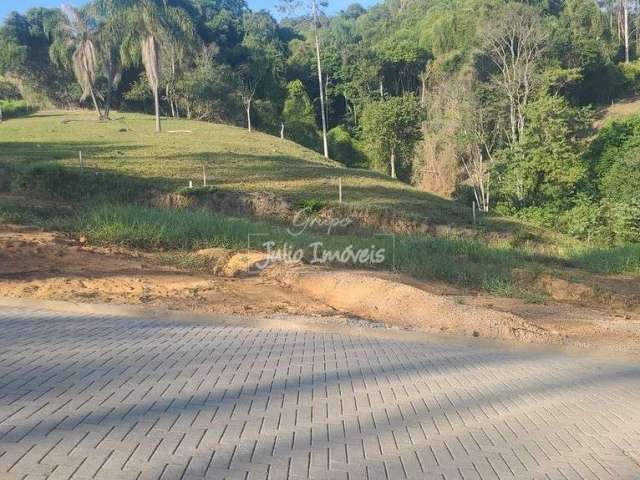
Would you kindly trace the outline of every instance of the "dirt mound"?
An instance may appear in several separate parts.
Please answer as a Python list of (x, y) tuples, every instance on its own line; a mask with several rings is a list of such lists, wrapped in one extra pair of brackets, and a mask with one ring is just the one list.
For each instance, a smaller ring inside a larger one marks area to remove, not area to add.
[(598, 306), (622, 312), (640, 312), (640, 282), (639, 278), (619, 276), (612, 277), (592, 275), (582, 280), (568, 279), (546, 274), (541, 274), (533, 282), (536, 287), (545, 292), (555, 301), (585, 306)]
[(274, 269), (270, 273), (281, 279), (293, 289), (318, 300), (338, 310), (361, 317), (399, 327), (429, 331), (462, 333), (466, 335), (506, 339), (516, 339), (520, 341), (542, 343), (562, 343), (562, 337), (558, 332), (546, 330), (515, 315), (497, 311), (482, 307), (457, 303), (454, 298), (434, 294), (403, 282), (398, 278), (385, 278), (369, 272), (353, 272), (321, 270), (309, 268), (300, 268), (287, 271)]
[(68, 236), (36, 229), (13, 226), (0, 226), (0, 296), (77, 302), (140, 305), (177, 310), (230, 314), (270, 314), (283, 313), (301, 315), (334, 315), (334, 310), (314, 300), (284, 288), (277, 282), (254, 275), (242, 276), (242, 272), (250, 268), (255, 257), (222, 249), (212, 249), (201, 253), (219, 261), (220, 275), (226, 274), (235, 278), (217, 276), (202, 272), (195, 272), (165, 264), (155, 256), (125, 249), (89, 247)]

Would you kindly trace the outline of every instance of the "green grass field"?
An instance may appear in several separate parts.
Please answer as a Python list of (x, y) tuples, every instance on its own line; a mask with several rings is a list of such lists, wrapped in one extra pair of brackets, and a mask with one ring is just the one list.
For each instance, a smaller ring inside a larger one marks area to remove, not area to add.
[[(337, 202), (337, 178), (342, 178), (346, 203), (353, 208), (382, 209), (427, 219), (433, 223), (472, 227), (471, 210), (447, 199), (431, 195), (372, 171), (347, 169), (289, 141), (233, 127), (183, 120), (165, 120), (163, 134), (154, 134), (152, 116), (114, 113), (112, 122), (97, 122), (93, 114), (85, 112), (44, 112), (15, 119), (0, 124), (0, 165), (12, 171), (12, 189), (25, 198), (45, 194), (60, 202), (37, 207), (11, 198), (0, 201), (0, 223), (30, 223), (85, 235), (92, 243), (124, 245), (137, 248), (188, 251), (206, 247), (246, 248), (248, 233), (265, 233), (280, 245), (287, 243), (303, 248), (319, 239), (316, 232), (292, 238), (285, 226), (247, 218), (233, 218), (202, 210), (169, 210), (135, 205), (137, 192), (151, 188), (172, 192), (185, 187), (190, 180), (199, 186), (204, 165), (209, 184), (221, 189), (246, 192), (269, 191), (295, 202), (314, 200), (323, 203)], [(536, 297), (529, 285), (520, 285), (515, 270), (539, 271), (561, 271), (567, 267), (587, 273), (640, 274), (640, 248), (636, 246), (597, 249), (552, 232), (546, 232), (497, 217), (484, 217), (478, 226), (476, 238), (459, 238), (453, 229), (449, 236), (397, 236), (393, 255), (375, 268), (396, 269), (420, 279), (438, 279), (462, 286), (500, 294)], [(372, 237), (341, 233), (320, 237), (327, 249), (340, 249), (350, 245), (364, 249), (372, 243)], [(79, 175), (79, 151), (83, 152), (85, 175)], [(49, 168), (59, 164), (63, 169)]]
[(188, 185), (189, 180), (201, 186), (204, 166), (210, 183), (220, 188), (244, 191), (269, 191), (297, 201), (310, 200), (337, 201), (337, 179), (342, 178), (345, 199), (352, 205), (370, 208), (395, 208), (411, 214), (429, 217), (433, 222), (469, 224), (471, 220), (470, 210), (448, 200), (426, 193), (372, 171), (348, 169), (292, 142), (257, 132), (249, 133), (242, 128), (185, 120), (168, 120), (163, 123), (164, 132), (159, 135), (153, 132), (153, 116), (114, 113), (112, 122), (97, 122), (94, 114), (87, 112), (42, 112), (29, 117), (19, 118), (6, 123), (0, 130), (0, 163), (11, 165), (27, 165), (53, 162), (72, 167), (79, 166), (79, 151), (83, 152), (86, 167), (154, 181), (161, 187), (175, 189)]

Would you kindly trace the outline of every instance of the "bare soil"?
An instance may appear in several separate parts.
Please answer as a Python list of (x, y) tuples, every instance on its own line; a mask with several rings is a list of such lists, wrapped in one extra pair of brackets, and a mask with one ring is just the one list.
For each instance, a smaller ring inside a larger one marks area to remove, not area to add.
[(123, 249), (90, 247), (62, 234), (15, 226), (0, 226), (0, 296), (79, 302), (139, 305), (143, 304), (159, 308), (228, 314), (281, 313), (331, 314), (332, 310), (280, 286), (276, 281), (260, 276), (251, 276), (244, 278), (229, 278), (193, 272), (163, 264), (153, 255)]
[(5, 225), (0, 227), (0, 296), (5, 297), (123, 305), (144, 305), (153, 308), (206, 313), (252, 315), (305, 315), (328, 319), (344, 315), (381, 323), (393, 327), (541, 344), (554, 344), (613, 353), (640, 355), (640, 315), (613, 309), (582, 307), (574, 303), (553, 302), (542, 305), (526, 303), (518, 299), (494, 297), (463, 291), (437, 282), (423, 283), (399, 275), (325, 269), (300, 265), (275, 265), (262, 272), (254, 266), (262, 259), (262, 254), (213, 249), (197, 253), (210, 267), (206, 273), (168, 265), (162, 256), (123, 249), (91, 247), (70, 236), (31, 228)]

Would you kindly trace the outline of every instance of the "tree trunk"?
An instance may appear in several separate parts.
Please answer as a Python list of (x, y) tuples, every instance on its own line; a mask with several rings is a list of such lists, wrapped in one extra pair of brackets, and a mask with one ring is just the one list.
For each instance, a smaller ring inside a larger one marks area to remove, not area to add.
[(625, 63), (629, 63), (630, 59), (629, 52), (629, 11), (628, 0), (623, 0), (624, 29), (624, 37), (625, 59)]
[(168, 84), (167, 83), (165, 90), (167, 99), (170, 106), (171, 114), (172, 117), (175, 118), (175, 110), (172, 96), (170, 93), (170, 88)]
[(156, 87), (153, 91), (154, 95), (155, 111), (156, 123), (156, 133), (160, 133), (161, 131), (160, 112), (159, 93), (157, 88)]
[(110, 80), (108, 83), (108, 88), (105, 101), (105, 107), (103, 116), (105, 120), (110, 120), (110, 113), (112, 97), (112, 86)]
[(314, 30), (318, 76), (320, 93), (322, 129), (323, 135), (323, 141), (324, 157), (329, 158), (327, 134), (327, 121), (325, 107), (325, 100), (320, 51), (320, 45), (318, 33), (318, 13), (317, 0), (313, 0), (313, 14)]
[(384, 79), (380, 78), (379, 83), (379, 93), (381, 98), (385, 97), (384, 96), (383, 80)]
[[(427, 83), (427, 66), (425, 69), (420, 75), (421, 86), (420, 87), (420, 104), (423, 110), (426, 108)], [(426, 135), (427, 129), (427, 122), (425, 116), (421, 126), (423, 135)]]
[(395, 179), (397, 178), (396, 169), (396, 158), (395, 149), (394, 147), (391, 151), (390, 159), (391, 173), (391, 177)]
[(4, 122), (3, 121), (3, 115), (2, 106), (0, 103), (0, 123)]
[(328, 92), (329, 76), (328, 74), (325, 74), (324, 78), (325, 84), (324, 88), (325, 98), (325, 112), (326, 118), (329, 118), (329, 109), (330, 105), (329, 104), (329, 99), (327, 93)]
[(251, 115), (251, 100), (247, 100), (246, 104), (247, 124), (248, 132), (252, 132)]
[(104, 107), (104, 112), (103, 116), (105, 120), (110, 120), (110, 116), (112, 97), (112, 93), (114, 89), (115, 77), (116, 76), (114, 62), (111, 54), (110, 53), (106, 61), (106, 68), (107, 90)]
[(518, 134), (516, 113), (516, 109), (515, 100), (512, 98), (510, 98), (510, 114), (509, 119), (510, 117), (511, 140), (512, 145), (516, 145), (518, 138)]
[(103, 116), (97, 101), (94, 91), (93, 86), (90, 86), (90, 93), (94, 107), (99, 116), (99, 120), (103, 120)]
[(176, 57), (175, 48), (176, 47), (172, 46), (171, 53), (171, 70), (172, 74), (170, 82), (171, 89), (167, 85), (167, 95), (170, 99), (172, 115), (174, 118), (177, 117), (177, 106), (175, 103), (175, 99), (174, 92), (175, 88), (176, 70)]
[(281, 123), (280, 136), (281, 139), (284, 140), (285, 136), (284, 137), (285, 131), (285, 127), (284, 123)]

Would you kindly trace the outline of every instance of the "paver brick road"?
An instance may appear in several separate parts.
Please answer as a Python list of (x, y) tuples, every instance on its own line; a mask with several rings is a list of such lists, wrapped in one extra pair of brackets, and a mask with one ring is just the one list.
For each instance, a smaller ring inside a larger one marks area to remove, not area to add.
[(266, 479), (513, 479), (640, 479), (640, 364), (612, 363), (545, 352), (510, 351), (500, 347), (472, 347), (406, 334), (381, 335), (268, 329), (20, 310), (0, 309), (0, 479)]

